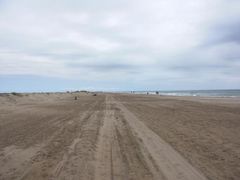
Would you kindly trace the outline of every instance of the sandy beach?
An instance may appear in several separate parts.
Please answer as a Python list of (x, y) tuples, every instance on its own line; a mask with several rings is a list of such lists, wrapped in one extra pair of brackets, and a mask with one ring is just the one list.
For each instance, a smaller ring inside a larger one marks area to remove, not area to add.
[(129, 179), (136, 180), (144, 179), (169, 180), (237, 180), (240, 176), (240, 98), (178, 97), (128, 94), (98, 93), (96, 97), (91, 93), (82, 93), (44, 93), (22, 94), (0, 94), (0, 180), (18, 180), (23, 179), (29, 180), (54, 179), (59, 180), (70, 179), (123, 180)]

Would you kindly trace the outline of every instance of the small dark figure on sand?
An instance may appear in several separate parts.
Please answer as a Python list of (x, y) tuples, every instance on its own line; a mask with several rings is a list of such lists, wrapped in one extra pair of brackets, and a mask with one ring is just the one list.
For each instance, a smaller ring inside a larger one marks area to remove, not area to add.
[(75, 100), (77, 100), (77, 96), (75, 96)]

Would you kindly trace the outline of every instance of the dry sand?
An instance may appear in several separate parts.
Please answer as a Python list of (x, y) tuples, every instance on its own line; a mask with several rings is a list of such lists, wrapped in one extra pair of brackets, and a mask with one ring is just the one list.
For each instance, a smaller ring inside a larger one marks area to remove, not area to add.
[[(134, 179), (139, 180), (144, 179), (173, 180), (202, 180), (211, 179), (228, 180), (239, 179), (240, 175), (240, 100), (235, 98), (166, 97), (150, 95), (108, 94), (99, 94), (95, 96), (90, 93), (54, 93), (44, 94), (0, 95), (0, 180), (17, 179), (31, 179), (35, 180), (46, 179), (62, 180), (67, 179), (94, 179), (99, 180)], [(76, 95), (79, 100), (74, 100)]]

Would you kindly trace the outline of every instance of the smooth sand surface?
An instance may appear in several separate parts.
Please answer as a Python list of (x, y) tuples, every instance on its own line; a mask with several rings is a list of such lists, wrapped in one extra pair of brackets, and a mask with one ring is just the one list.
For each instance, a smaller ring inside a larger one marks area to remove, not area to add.
[(228, 180), (239, 179), (240, 175), (240, 103), (239, 98), (211, 98), (189, 97), (171, 97), (151, 95), (111, 94), (98, 93), (96, 97), (91, 93), (56, 93), (44, 94), (37, 93), (33, 94), (0, 94), (0, 179), (32, 179), (36, 180), (45, 179), (54, 179), (58, 180), (69, 179), (94, 179), (98, 180), (133, 179), (139, 180), (143, 179), (170, 180), (200, 180), (211, 179)]

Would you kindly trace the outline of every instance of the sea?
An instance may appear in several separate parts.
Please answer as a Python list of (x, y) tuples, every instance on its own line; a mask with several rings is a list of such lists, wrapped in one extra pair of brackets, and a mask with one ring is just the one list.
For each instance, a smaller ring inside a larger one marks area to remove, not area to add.
[(156, 91), (134, 91), (128, 93), (143, 94), (157, 94), (158, 92), (158, 95), (176, 96), (196, 96), (213, 97), (240, 97), (240, 89), (233, 89), (229, 90), (187, 90), (165, 91), (160, 91), (162, 90)]

